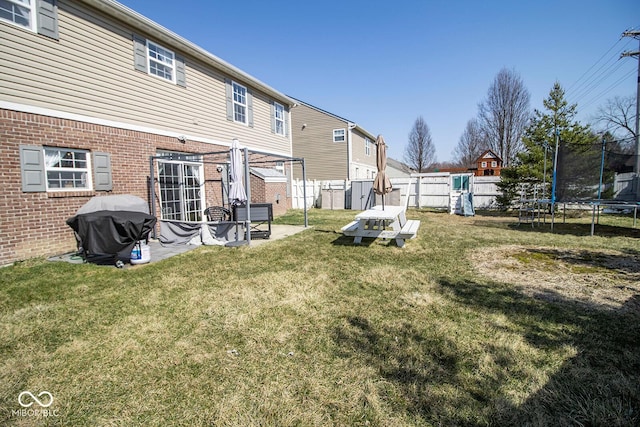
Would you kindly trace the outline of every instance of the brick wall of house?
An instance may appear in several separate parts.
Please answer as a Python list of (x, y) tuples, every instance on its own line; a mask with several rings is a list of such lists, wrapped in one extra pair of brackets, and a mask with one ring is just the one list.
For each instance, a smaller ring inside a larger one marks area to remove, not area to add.
[(273, 204), (273, 212), (274, 216), (278, 216), (284, 214), (287, 210), (291, 208), (291, 198), (287, 198), (287, 185), (286, 181), (281, 183), (265, 183), (265, 195), (264, 200), (268, 202)]
[(250, 175), (251, 197), (251, 203), (259, 203), (263, 201), (267, 203), (271, 202), (265, 199), (265, 181), (259, 177), (253, 174)]
[(257, 176), (252, 174), (250, 182), (251, 188), (251, 199), (252, 203), (272, 203), (273, 215), (276, 216), (283, 215), (292, 206), (292, 202), (291, 198), (287, 198), (287, 183), (285, 182), (270, 183)]
[[(81, 122), (7, 110), (0, 110), (0, 155), (3, 160), (3, 166), (0, 170), (0, 265), (38, 256), (48, 256), (76, 250), (76, 243), (72, 231), (65, 221), (93, 196), (113, 194), (132, 194), (149, 201), (149, 157), (156, 154), (157, 149), (185, 152), (205, 152), (222, 151), (228, 148), (190, 141), (180, 142), (177, 138)], [(111, 153), (113, 191), (36, 192), (30, 193), (22, 192), (19, 145), (37, 145), (81, 149)], [(205, 191), (208, 205), (222, 204), (221, 183), (215, 164), (205, 164)]]

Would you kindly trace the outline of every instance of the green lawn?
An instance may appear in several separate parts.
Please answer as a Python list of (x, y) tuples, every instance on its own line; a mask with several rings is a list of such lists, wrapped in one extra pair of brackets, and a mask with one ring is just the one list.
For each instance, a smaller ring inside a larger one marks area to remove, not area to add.
[[(603, 217), (594, 237), (589, 236), (591, 218), (570, 218), (551, 233), (548, 227), (517, 226), (516, 218), (482, 213), (470, 218), (410, 209), (407, 217), (422, 220), (419, 236), (400, 249), (392, 242), (366, 240), (358, 247), (339, 233), (340, 227), (353, 219), (354, 211), (310, 211), (310, 229), (289, 238), (253, 248), (203, 247), (161, 262), (124, 269), (29, 260), (0, 270), (0, 425), (129, 426), (330, 426), (636, 425), (640, 423), (640, 306), (635, 287), (640, 281), (640, 233), (628, 217)], [(475, 256), (505, 247), (518, 249), (497, 275), (476, 267)], [(50, 392), (54, 399), (48, 414), (21, 411), (17, 396), (23, 391)], [(575, 297), (560, 290), (567, 277), (592, 283)], [(550, 277), (560, 289), (536, 288), (536, 277)], [(277, 221), (301, 224), (302, 214), (295, 211)], [(613, 268), (604, 258), (619, 261)], [(528, 278), (529, 287), (523, 287), (522, 277)]]

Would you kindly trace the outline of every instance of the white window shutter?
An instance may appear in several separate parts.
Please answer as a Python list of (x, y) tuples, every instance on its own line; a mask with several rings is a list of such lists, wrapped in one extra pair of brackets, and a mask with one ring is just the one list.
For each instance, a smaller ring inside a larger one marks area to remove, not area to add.
[(19, 149), (22, 183), (22, 192), (46, 192), (46, 174), (45, 170), (43, 150), (42, 146), (36, 146), (20, 145)]

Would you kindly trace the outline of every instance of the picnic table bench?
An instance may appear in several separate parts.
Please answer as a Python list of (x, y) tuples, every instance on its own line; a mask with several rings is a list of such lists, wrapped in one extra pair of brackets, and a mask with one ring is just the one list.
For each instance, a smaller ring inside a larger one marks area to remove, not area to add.
[(420, 225), (420, 220), (406, 220), (406, 209), (408, 204), (409, 192), (409, 185), (407, 185), (406, 193), (403, 205), (399, 206), (375, 206), (356, 215), (355, 220), (344, 226), (341, 230), (345, 236), (354, 236), (354, 244), (360, 244), (363, 237), (372, 238), (395, 239), (398, 247), (404, 247), (405, 240), (415, 238)]

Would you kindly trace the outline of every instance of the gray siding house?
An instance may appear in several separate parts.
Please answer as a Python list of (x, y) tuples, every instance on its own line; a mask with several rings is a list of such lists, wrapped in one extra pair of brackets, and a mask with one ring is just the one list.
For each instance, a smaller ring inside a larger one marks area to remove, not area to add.
[(111, 0), (4, 0), (0, 6), (0, 51), (3, 57), (0, 72), (0, 153), (5, 161), (0, 198), (0, 265), (26, 258), (59, 253), (75, 249), (73, 233), (64, 221), (93, 196), (107, 194), (134, 194), (149, 201), (149, 157), (169, 153), (174, 160), (158, 167), (152, 189), (160, 195), (160, 215), (170, 215), (174, 218), (201, 218), (207, 205), (220, 204), (219, 183), (205, 189), (205, 170), (207, 182), (219, 181), (215, 165), (205, 165), (197, 154), (227, 150), (234, 137), (251, 149), (276, 156), (292, 156), (292, 146), (289, 112), (295, 101), (248, 74), (123, 5)]
[(409, 178), (415, 171), (411, 169), (408, 165), (399, 161), (389, 157), (387, 160), (387, 167), (386, 171), (389, 178)]
[[(351, 121), (294, 98), (296, 105), (291, 114), (293, 145), (293, 156), (305, 158), (306, 166), (306, 178), (312, 180), (340, 180), (373, 179), (377, 170), (376, 163), (375, 136)], [(302, 174), (299, 167), (294, 167), (294, 178), (301, 178)]]

